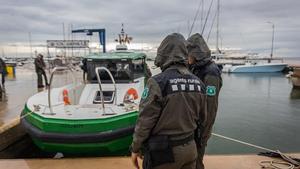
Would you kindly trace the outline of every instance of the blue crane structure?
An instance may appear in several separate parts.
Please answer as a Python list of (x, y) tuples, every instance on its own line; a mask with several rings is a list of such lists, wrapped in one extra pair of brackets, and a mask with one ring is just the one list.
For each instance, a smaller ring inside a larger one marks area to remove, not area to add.
[(76, 29), (71, 31), (73, 32), (71, 33), (86, 33), (87, 36), (92, 36), (94, 32), (95, 33), (98, 33), (99, 37), (100, 46), (101, 44), (103, 47), (103, 53), (106, 53), (106, 34), (105, 29)]

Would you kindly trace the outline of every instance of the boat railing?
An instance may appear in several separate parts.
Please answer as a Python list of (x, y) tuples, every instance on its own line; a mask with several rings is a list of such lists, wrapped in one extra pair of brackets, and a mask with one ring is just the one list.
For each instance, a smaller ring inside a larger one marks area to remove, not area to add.
[[(66, 70), (71, 72), (73, 84), (76, 86), (76, 80), (75, 76), (74, 71), (71, 67), (63, 67), (59, 66), (61, 67), (54, 67), (51, 72), (49, 85), (48, 88), (48, 104), (50, 112), (49, 116), (50, 115), (55, 115), (55, 113), (53, 112), (51, 100), (51, 88), (53, 80), (54, 74), (57, 72), (62, 71), (66, 71)], [(77, 91), (73, 90), (74, 99), (74, 103), (76, 103), (76, 92)]]
[(87, 84), (88, 80), (87, 79), (87, 73), (84, 72), (83, 75), (83, 83), (86, 84)]
[(114, 87), (114, 92), (113, 96), (115, 104), (117, 104), (117, 100), (116, 95), (117, 97), (116, 93), (117, 94), (116, 84), (113, 76), (110, 70), (105, 67), (96, 67), (95, 70), (96, 75), (99, 86), (101, 100), (102, 108), (105, 115), (104, 95), (103, 94), (101, 79), (99, 73), (100, 70), (102, 70), (106, 71), (109, 75), (113, 83)]

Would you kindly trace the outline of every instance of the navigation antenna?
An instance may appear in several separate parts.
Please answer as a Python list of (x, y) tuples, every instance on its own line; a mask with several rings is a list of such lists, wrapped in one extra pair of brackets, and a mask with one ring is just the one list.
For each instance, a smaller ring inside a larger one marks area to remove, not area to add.
[(122, 22), (121, 28), (121, 32), (122, 33), (118, 34), (118, 39), (115, 39), (115, 42), (117, 42), (121, 45), (123, 45), (130, 44), (130, 43), (133, 39), (132, 37), (128, 36), (129, 35), (125, 33), (124, 29), (124, 25)]

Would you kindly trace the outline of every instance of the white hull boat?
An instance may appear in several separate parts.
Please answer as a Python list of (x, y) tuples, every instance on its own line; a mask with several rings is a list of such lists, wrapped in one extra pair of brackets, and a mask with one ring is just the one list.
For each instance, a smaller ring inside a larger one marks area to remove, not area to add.
[(252, 64), (246, 63), (245, 65), (241, 65), (235, 66), (230, 67), (228, 72), (233, 73), (269, 73), (282, 72), (287, 65), (288, 64), (282, 63), (270, 63), (256, 64)]

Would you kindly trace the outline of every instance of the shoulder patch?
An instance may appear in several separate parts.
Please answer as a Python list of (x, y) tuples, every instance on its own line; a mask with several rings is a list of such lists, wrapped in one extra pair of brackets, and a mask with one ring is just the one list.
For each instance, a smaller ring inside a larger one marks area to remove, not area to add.
[(143, 93), (142, 92), (142, 97), (140, 98), (145, 99), (148, 97), (149, 89), (148, 87), (145, 87)]
[(206, 94), (209, 96), (215, 96), (216, 94), (216, 87), (214, 86), (207, 86), (206, 89)]

